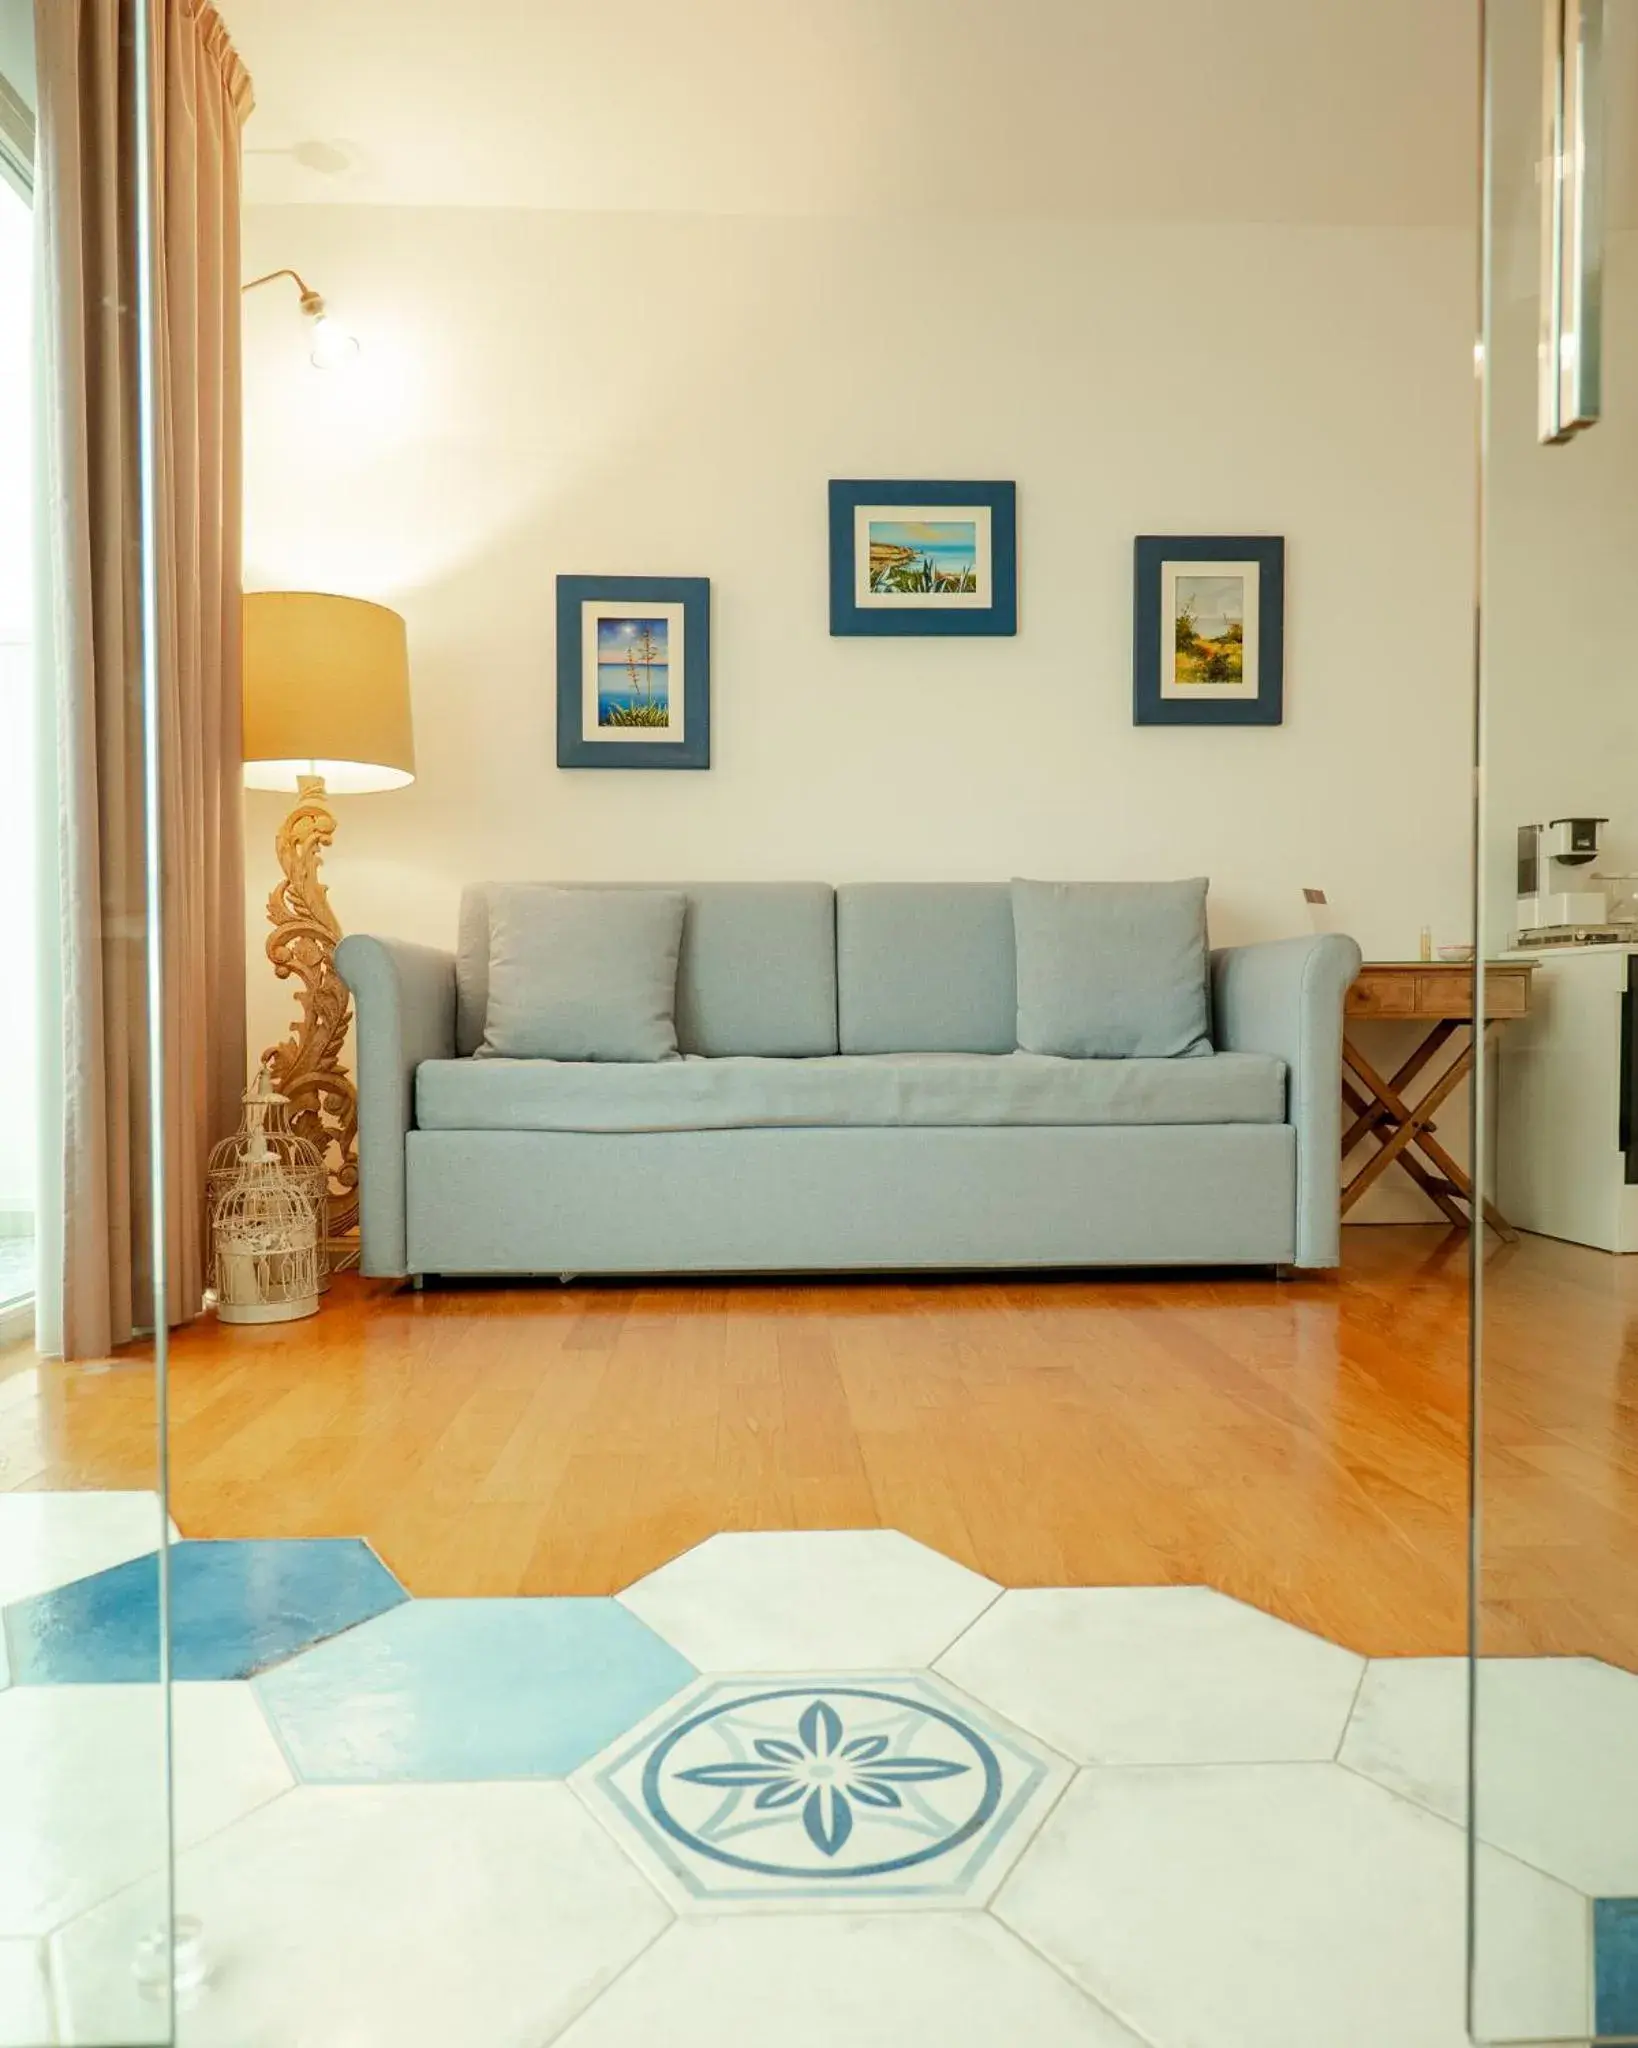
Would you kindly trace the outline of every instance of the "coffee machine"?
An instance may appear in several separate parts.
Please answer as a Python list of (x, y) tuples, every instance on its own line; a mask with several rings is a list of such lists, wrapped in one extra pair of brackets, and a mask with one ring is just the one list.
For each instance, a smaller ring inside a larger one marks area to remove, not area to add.
[(1591, 870), (1600, 850), (1600, 830), (1609, 820), (1599, 817), (1569, 817), (1518, 827), (1517, 898), (1518, 943), (1522, 946), (1607, 943), (1623, 936), (1610, 924), (1608, 897)]

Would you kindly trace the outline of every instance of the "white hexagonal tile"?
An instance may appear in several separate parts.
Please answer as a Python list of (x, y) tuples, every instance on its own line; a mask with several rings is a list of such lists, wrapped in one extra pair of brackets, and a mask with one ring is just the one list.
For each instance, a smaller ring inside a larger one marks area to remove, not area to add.
[(1583, 2042), (1594, 2034), (1595, 1977), (1590, 1904), (1574, 1891), (1500, 1851), (1481, 1846), (1476, 1861), (1473, 1942), (1474, 2038), (1483, 2043)]
[(864, 1914), (683, 1922), (662, 1937), (560, 2040), (560, 2048), (630, 2048), (645, 2041), (680, 2048), (901, 2048), (928, 2040), (943, 2048), (995, 2048), (1006, 2042), (1033, 2048), (1146, 2048), (1142, 2043), (986, 1915), (950, 1915), (888, 1921)]
[(54, 2038), (43, 1947), (34, 1941), (0, 1939), (0, 2048), (42, 2048)]
[(789, 1674), (707, 1680), (677, 1698), (570, 1780), (579, 1795), (680, 1911), (973, 1908), (991, 1896), (1069, 1780), (1072, 1766), (924, 1672), (800, 1679)]
[[(209, 1977), (181, 2013), (177, 2036), (191, 2048), (273, 2048), (306, 2041), (374, 2048), (542, 2048), (663, 1930), (670, 1917), (664, 1905), (562, 1783), (300, 1788), (181, 1857), (178, 1872), (178, 1907), (199, 1917)], [(136, 2040), (150, 2012), (131, 1985), (130, 1956), (159, 1901), (140, 1886), (76, 1922), (52, 1945), (62, 2004), (82, 2038)]]
[(1467, 1798), (1467, 1661), (1459, 1657), (1374, 1659), (1369, 1662), (1337, 1759), (1344, 1765), (1452, 1821), (1465, 1825)]
[(702, 1671), (825, 1672), (917, 1667), (929, 1664), (997, 1598), (999, 1586), (897, 1531), (896, 1530), (720, 1533), (646, 1577), (618, 1597)]
[[(1577, 1658), (1483, 1659), (1478, 1686), (1478, 1824), (1482, 1839), (1594, 1896), (1631, 1896), (1638, 1886), (1638, 1676), (1594, 1660)], [(1467, 1806), (1467, 1667), (1464, 1659), (1372, 1660), (1340, 1754), (1346, 1765), (1454, 1821), (1464, 1820)]]
[(158, 1550), (164, 1528), (158, 1495), (149, 1491), (0, 1493), (0, 1607)]
[[(5, 1851), (0, 1857), (0, 1935), (40, 1935), (163, 1864), (168, 1849), (163, 1708), (158, 1686), (117, 1686), (13, 1687), (0, 1696), (0, 1812)], [(294, 1779), (247, 1684), (190, 1682), (173, 1688), (177, 1832), (182, 1841), (198, 1839), (278, 1796)]]
[(1204, 1587), (1010, 1590), (937, 1662), (939, 1672), (1081, 1763), (1315, 1761), (1334, 1757), (1364, 1668), (1363, 1658)]
[[(1446, 2048), (1467, 2048), (1464, 2008), (1465, 1844), (1461, 1830), (1333, 1764), (1259, 1764), (1090, 1770), (1078, 1778), (998, 1896), (996, 1913), (1156, 2048)], [(1522, 2039), (1574, 2039), (1584, 2035), (1588, 2005), (1585, 1903), (1565, 1886), (1487, 1849), (1482, 1878), (1491, 1926), (1510, 1931), (1490, 1993)]]

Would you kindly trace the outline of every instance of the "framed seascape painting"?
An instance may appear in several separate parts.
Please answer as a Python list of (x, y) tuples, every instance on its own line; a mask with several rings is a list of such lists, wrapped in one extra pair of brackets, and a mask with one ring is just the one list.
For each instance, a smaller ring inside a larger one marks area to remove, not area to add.
[(838, 481), (829, 484), (831, 633), (835, 635), (1012, 635), (1017, 628), (1016, 488), (1012, 482)]
[(706, 768), (710, 765), (709, 579), (564, 576), (557, 578), (557, 764), (563, 768)]
[(1271, 537), (1190, 537), (1140, 536), (1135, 543), (1134, 606), (1134, 724), (1280, 724), (1283, 714), (1284, 539)]

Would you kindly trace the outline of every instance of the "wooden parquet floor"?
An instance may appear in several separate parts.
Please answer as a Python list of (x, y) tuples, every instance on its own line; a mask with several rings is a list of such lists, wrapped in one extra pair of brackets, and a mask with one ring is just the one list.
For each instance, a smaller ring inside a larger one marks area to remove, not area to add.
[[(1350, 1228), (1341, 1275), (1279, 1283), (1261, 1277), (1152, 1275), (445, 1288), (421, 1296), (342, 1277), (316, 1320), (275, 1330), (189, 1329), (172, 1346), (170, 1462), (173, 1512), (187, 1536), (363, 1535), (418, 1594), (610, 1593), (719, 1529), (893, 1525), (1010, 1586), (1205, 1582), (1371, 1655), (1458, 1653), (1466, 1646), (1467, 1239), (1440, 1228)], [(1486, 1648), (1498, 1654), (1575, 1651), (1638, 1665), (1638, 1461), (1633, 1332), (1638, 1329), (1638, 1264), (1530, 1238), (1489, 1252), (1483, 1447)], [(146, 1487), (156, 1477), (153, 1371), (141, 1358), (69, 1369), (16, 1349), (0, 1356), (0, 1487)]]

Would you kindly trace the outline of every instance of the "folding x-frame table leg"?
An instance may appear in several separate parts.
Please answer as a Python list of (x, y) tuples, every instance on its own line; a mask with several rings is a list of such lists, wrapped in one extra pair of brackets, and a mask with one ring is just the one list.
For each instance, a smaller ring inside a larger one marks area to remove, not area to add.
[(1376, 1139), (1379, 1149), (1345, 1184), (1340, 1205), (1345, 1214), (1396, 1160), (1451, 1221), (1466, 1226), (1475, 1207), (1507, 1242), (1517, 1237), (1493, 1203), (1477, 1199), (1470, 1177), (1435, 1136), (1434, 1115), (1471, 1071), (1479, 1045), (1471, 1035), (1456, 1057), (1415, 1103), (1407, 1101), (1405, 1090), (1455, 1034), (1470, 1027), (1458, 1019), (1439, 1020), (1389, 1080), (1381, 1075), (1350, 1039), (1344, 1041), (1344, 1099), (1355, 1116), (1342, 1141), (1344, 1159), (1368, 1135)]

